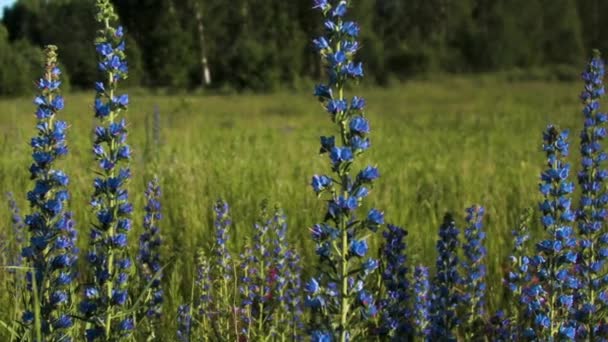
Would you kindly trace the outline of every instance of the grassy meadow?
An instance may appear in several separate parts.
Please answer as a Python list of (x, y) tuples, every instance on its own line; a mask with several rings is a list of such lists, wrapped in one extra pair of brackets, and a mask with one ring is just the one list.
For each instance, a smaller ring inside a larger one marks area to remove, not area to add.
[[(388, 88), (359, 88), (349, 91), (349, 95), (362, 95), (367, 99), (373, 148), (364, 156), (366, 161), (379, 167), (382, 175), (366, 204), (385, 211), (387, 221), (408, 228), (409, 261), (434, 265), (436, 233), (445, 211), (451, 211), (462, 221), (465, 207), (478, 202), (486, 207), (487, 240), (491, 301), (495, 305), (500, 299), (502, 264), (511, 247), (510, 233), (523, 209), (535, 205), (539, 197), (537, 185), (545, 156), (540, 152), (541, 132), (549, 121), (571, 130), (572, 153), (578, 148), (578, 132), (583, 125), (578, 96), (582, 83), (506, 82), (490, 77), (455, 77), (415, 81)], [(164, 259), (170, 262), (166, 272), (168, 315), (174, 315), (175, 307), (189, 292), (197, 248), (207, 248), (212, 242), (211, 206), (220, 196), (231, 204), (234, 224), (231, 243), (234, 253), (247, 242), (262, 199), (281, 204), (288, 216), (290, 240), (300, 248), (307, 266), (315, 262), (313, 245), (309, 237), (309, 227), (323, 219), (325, 207), (308, 185), (313, 174), (330, 172), (326, 156), (319, 156), (319, 136), (333, 134), (329, 118), (309, 92), (285, 92), (268, 95), (156, 95), (134, 90), (131, 94), (128, 114), (129, 142), (134, 149), (133, 176), (129, 189), (138, 214), (142, 212), (145, 182), (156, 171), (161, 178), (164, 220), (161, 224), (166, 243)], [(79, 243), (86, 246), (89, 225), (93, 218), (88, 202), (92, 191), (92, 130), (94, 123), (91, 91), (66, 95), (66, 108), (60, 115), (71, 124), (68, 140), (72, 152), (60, 164), (70, 177), (71, 203), (80, 232)], [(31, 186), (27, 170), (31, 161), (29, 140), (34, 134), (34, 106), (30, 98), (0, 99), (0, 190), (14, 192), (22, 211), (27, 212), (25, 193)], [(12, 308), (0, 314), (0, 319), (14, 316), (16, 309), (3, 290), (5, 276), (0, 270), (0, 307)], [(8, 206), (0, 207), (0, 234), (12, 239)], [(156, 106), (160, 114), (160, 143), (155, 145), (153, 113)], [(142, 217), (135, 217), (136, 223), (131, 244), (135, 253)], [(373, 245), (379, 247), (379, 234)]]

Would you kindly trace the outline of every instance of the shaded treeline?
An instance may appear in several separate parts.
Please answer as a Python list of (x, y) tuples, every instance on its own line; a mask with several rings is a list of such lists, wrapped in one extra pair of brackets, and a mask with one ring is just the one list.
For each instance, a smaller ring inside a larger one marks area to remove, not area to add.
[[(600, 14), (608, 11), (608, 1), (596, 0), (360, 0), (352, 13), (361, 26), (363, 48), (360, 59), (367, 61), (365, 67), (370, 80), (383, 84), (428, 72), (478, 72), (500, 70), (552, 68), (557, 70), (579, 66), (593, 47), (608, 51), (608, 41), (599, 40), (602, 33), (608, 33), (608, 22), (602, 20)], [(270, 91), (283, 86), (296, 87), (303, 81), (319, 76), (320, 62), (312, 51), (309, 37), (319, 35), (319, 20), (312, 9), (312, 0), (131, 0), (114, 0), (128, 35), (128, 52), (130, 63), (130, 85), (153, 87), (186, 88), (205, 87)], [(30, 90), (32, 79), (40, 63), (39, 47), (49, 43), (59, 45), (65, 70), (73, 87), (89, 88), (96, 76), (96, 58), (91, 43), (96, 31), (89, 19), (93, 14), (93, 0), (19, 0), (13, 7), (5, 9), (0, 32), (0, 95), (21, 94)]]

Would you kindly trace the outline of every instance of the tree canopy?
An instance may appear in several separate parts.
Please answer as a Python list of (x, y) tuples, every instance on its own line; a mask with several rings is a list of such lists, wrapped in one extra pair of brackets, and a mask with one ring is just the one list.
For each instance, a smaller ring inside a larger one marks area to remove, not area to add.
[[(394, 79), (400, 80), (426, 72), (472, 72), (549, 67), (579, 67), (594, 47), (608, 51), (608, 41), (601, 41), (602, 32), (608, 31), (608, 22), (601, 20), (598, 14), (608, 12), (608, 2), (597, 0), (358, 0), (353, 15), (362, 27), (362, 57), (366, 62), (366, 73), (377, 83), (384, 84)], [(203, 86), (263, 91), (296, 86), (303, 80), (318, 77), (321, 69), (308, 38), (318, 35), (319, 19), (310, 0), (233, 0), (228, 3), (224, 0), (113, 0), (127, 32), (130, 69), (130, 85), (187, 89)], [(31, 84), (31, 79), (36, 77), (39, 50), (43, 45), (52, 43), (59, 46), (61, 60), (73, 86), (80, 88), (90, 88), (97, 76), (95, 55), (92, 43), (96, 28), (93, 18), (93, 0), (21, 0), (5, 10), (0, 29), (0, 62), (4, 71), (0, 76), (0, 94), (19, 94)]]

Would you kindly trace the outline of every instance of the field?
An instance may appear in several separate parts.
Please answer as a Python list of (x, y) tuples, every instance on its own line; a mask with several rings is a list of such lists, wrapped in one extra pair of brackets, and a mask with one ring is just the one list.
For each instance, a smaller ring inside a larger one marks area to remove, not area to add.
[[(387, 220), (408, 228), (409, 260), (433, 265), (437, 229), (445, 212), (450, 211), (462, 218), (465, 206), (478, 202), (487, 208), (490, 289), (500, 286), (501, 264), (510, 249), (510, 233), (522, 209), (536, 204), (538, 176), (544, 159), (539, 149), (542, 131), (548, 121), (572, 129), (574, 138), (581, 125), (577, 95), (580, 85), (572, 83), (512, 83), (477, 77), (416, 81), (386, 89), (356, 89), (368, 99), (373, 148), (364, 158), (378, 166), (383, 174), (368, 202), (385, 211)], [(135, 151), (134, 176), (130, 189), (137, 207), (143, 207), (144, 181), (150, 177), (155, 167), (162, 180), (164, 213), (163, 234), (168, 242), (166, 254), (186, 266), (185, 278), (191, 277), (191, 264), (197, 249), (211, 244), (211, 205), (220, 196), (231, 204), (235, 226), (232, 245), (235, 251), (245, 243), (262, 198), (281, 205), (288, 215), (290, 240), (299, 247), (308, 264), (315, 260), (307, 229), (323, 217), (323, 202), (317, 200), (308, 185), (311, 175), (329, 170), (326, 161), (318, 155), (318, 136), (330, 133), (329, 119), (312, 96), (304, 92), (267, 95), (155, 95), (132, 93), (129, 114), (129, 139)], [(27, 99), (0, 100), (0, 152), (0, 189), (15, 192), (20, 206), (26, 210), (25, 193), (30, 186), (26, 174), (30, 161), (28, 138), (34, 134), (33, 104)], [(93, 120), (91, 109), (92, 93), (67, 94), (64, 118), (71, 124), (69, 139), (72, 150), (64, 164), (70, 166), (72, 205), (81, 233), (80, 243), (86, 243), (87, 226), (92, 220), (88, 203), (92, 183), (90, 143)], [(160, 144), (155, 148), (153, 113), (156, 105), (160, 114)], [(4, 227), (9, 230), (8, 210), (4, 205), (0, 212)], [(579, 142), (573, 140), (573, 151)], [(157, 152), (157, 166), (153, 161)]]
[[(450, 210), (462, 219), (465, 206), (476, 203), (486, 206), (489, 256), (490, 293), (500, 286), (501, 266), (511, 247), (510, 232), (523, 208), (536, 205), (538, 177), (544, 158), (540, 151), (541, 133), (547, 123), (552, 122), (571, 129), (575, 139), (582, 123), (577, 95), (580, 85), (575, 83), (505, 82), (488, 77), (452, 78), (416, 81), (386, 89), (356, 89), (368, 99), (373, 148), (364, 158), (380, 168), (382, 175), (368, 202), (385, 211), (387, 220), (408, 229), (409, 258), (413, 263), (424, 262), (432, 266), (435, 256), (434, 247), (437, 229), (445, 212)], [(263, 199), (280, 204), (288, 215), (290, 241), (298, 246), (308, 265), (316, 261), (307, 229), (323, 217), (323, 203), (317, 199), (308, 185), (311, 175), (328, 171), (326, 160), (318, 155), (318, 136), (330, 133), (329, 119), (310, 94), (285, 92), (271, 95), (154, 95), (132, 91), (129, 113), (129, 139), (135, 153), (130, 191), (137, 209), (143, 207), (144, 182), (156, 169), (162, 181), (164, 218), (162, 228), (166, 243), (165, 258), (178, 262), (169, 267), (171, 286), (187, 289), (194, 270), (192, 264), (198, 247), (208, 247), (212, 242), (211, 205), (220, 196), (231, 203), (234, 223), (232, 247), (235, 252), (245, 244)], [(69, 139), (71, 154), (62, 162), (71, 177), (71, 207), (75, 212), (82, 245), (86, 244), (88, 228), (92, 218), (88, 204), (92, 180), (91, 131), (94, 123), (91, 107), (92, 93), (67, 94), (63, 118), (71, 124)], [(30, 162), (29, 138), (34, 134), (33, 106), (29, 98), (0, 101), (0, 152), (0, 189), (15, 192), (20, 208), (27, 212), (25, 194), (30, 186), (26, 171)], [(5, 205), (0, 211), (1, 233), (10, 234), (10, 216)], [(154, 109), (157, 105), (160, 116), (160, 143), (154, 144)], [(497, 304), (500, 296), (493, 296), (490, 303)], [(572, 140), (572, 151), (576, 150), (578, 143)], [(142, 218), (136, 218), (138, 228)]]

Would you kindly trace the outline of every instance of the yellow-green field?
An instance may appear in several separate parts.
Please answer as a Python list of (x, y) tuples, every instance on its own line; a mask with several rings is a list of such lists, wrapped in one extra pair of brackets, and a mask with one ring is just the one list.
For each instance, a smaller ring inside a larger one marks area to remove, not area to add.
[[(368, 114), (372, 127), (372, 148), (364, 158), (380, 168), (382, 175), (366, 204), (384, 210), (388, 221), (408, 228), (409, 260), (434, 264), (436, 232), (444, 213), (450, 210), (462, 219), (464, 207), (476, 203), (486, 206), (491, 290), (500, 287), (501, 264), (511, 247), (510, 232), (523, 208), (536, 205), (538, 198), (537, 185), (544, 157), (540, 150), (542, 131), (549, 121), (571, 129), (572, 153), (578, 149), (578, 132), (582, 126), (578, 93), (582, 85), (577, 83), (517, 83), (499, 82), (490, 77), (446, 78), (413, 82), (385, 89), (356, 89), (348, 93), (363, 95), (368, 100)], [(129, 139), (135, 153), (130, 193), (137, 208), (143, 208), (143, 187), (155, 168), (162, 180), (164, 220), (162, 226), (166, 244), (165, 260), (174, 258), (167, 271), (170, 289), (188, 289), (196, 250), (212, 243), (211, 206), (221, 196), (231, 204), (235, 227), (232, 232), (234, 252), (245, 243), (263, 198), (282, 205), (288, 215), (291, 242), (298, 245), (307, 263), (315, 262), (314, 253), (307, 229), (324, 217), (324, 203), (317, 199), (308, 185), (312, 174), (330, 172), (326, 156), (319, 156), (319, 136), (333, 133), (328, 116), (312, 96), (306, 92), (265, 95), (182, 95), (156, 96), (141, 92), (130, 92)], [(69, 136), (70, 155), (60, 163), (71, 178), (71, 208), (75, 212), (82, 246), (86, 245), (88, 230), (92, 217), (88, 204), (93, 180), (91, 143), (94, 120), (92, 110), (92, 92), (66, 95), (66, 108), (61, 114), (71, 125)], [(27, 169), (30, 163), (29, 139), (34, 133), (34, 106), (29, 98), (0, 100), (0, 190), (14, 192), (23, 211), (27, 212), (25, 193), (31, 186)], [(157, 148), (152, 142), (153, 111), (156, 105), (160, 112), (161, 143)], [(0, 234), (11, 235), (9, 210), (5, 204), (0, 210)], [(169, 306), (174, 306), (187, 291), (169, 291)], [(0, 281), (0, 306), (5, 307), (3, 285)], [(137, 246), (137, 224), (131, 244)], [(490, 300), (496, 304), (499, 295)], [(157, 153), (158, 163), (151, 157)], [(0, 270), (0, 279), (6, 278)]]

